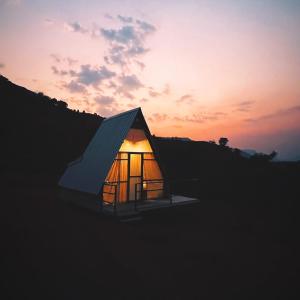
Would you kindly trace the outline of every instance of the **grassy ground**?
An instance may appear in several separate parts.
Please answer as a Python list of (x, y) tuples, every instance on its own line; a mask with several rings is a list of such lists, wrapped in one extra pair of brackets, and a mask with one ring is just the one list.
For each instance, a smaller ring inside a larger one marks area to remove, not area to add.
[[(296, 185), (284, 187), (286, 193), (281, 193), (267, 189), (260, 193), (245, 192), (241, 195), (222, 197), (215, 195), (203, 197), (201, 203), (192, 206), (180, 207), (145, 213), (141, 221), (134, 223), (121, 223), (110, 218), (98, 216), (90, 212), (62, 202), (57, 198), (55, 185), (50, 183), (43, 175), (35, 176), (10, 174), (4, 182), (5, 191), (1, 206), (2, 238), (1, 247), (4, 252), (2, 256), (3, 287), (2, 292), (6, 295), (5, 299), (210, 299), (297, 299), (298, 270), (297, 255), (298, 228), (295, 222), (299, 207), (296, 203)], [(272, 201), (265, 201), (269, 191)]]

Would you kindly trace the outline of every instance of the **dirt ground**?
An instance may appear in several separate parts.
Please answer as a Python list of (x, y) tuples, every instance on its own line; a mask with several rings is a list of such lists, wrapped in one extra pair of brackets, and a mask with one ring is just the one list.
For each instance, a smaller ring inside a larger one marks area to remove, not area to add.
[(292, 207), (287, 210), (276, 204), (268, 209), (269, 214), (258, 212), (254, 205), (237, 205), (233, 202), (217, 199), (203, 199), (196, 205), (154, 211), (143, 214), (142, 220), (135, 223), (122, 223), (112, 218), (101, 216), (63, 202), (58, 199), (55, 185), (44, 184), (42, 179), (10, 176), (4, 183), (4, 197), (1, 197), (1, 214), (2, 286), (3, 299), (228, 299), (299, 299), (297, 295), (299, 270), (297, 259), (298, 251), (297, 242), (299, 233), (289, 212), (296, 210)]

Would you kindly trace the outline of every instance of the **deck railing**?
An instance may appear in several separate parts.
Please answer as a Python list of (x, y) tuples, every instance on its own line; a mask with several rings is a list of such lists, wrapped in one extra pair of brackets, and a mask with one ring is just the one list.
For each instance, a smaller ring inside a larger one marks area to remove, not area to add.
[[(134, 205), (134, 209), (137, 210), (137, 207), (138, 203), (144, 200), (151, 200), (147, 198), (148, 192), (156, 192), (161, 191), (164, 195), (167, 190), (165, 186), (165, 183), (163, 179), (155, 179), (153, 180), (143, 180), (142, 182), (138, 183), (135, 184), (135, 194)], [(145, 183), (146, 185), (150, 185), (153, 184), (153, 185), (157, 184), (161, 184), (161, 188), (144, 188)], [(170, 201), (170, 204), (172, 204), (172, 197), (169, 197)], [(140, 193), (140, 197), (138, 199), (138, 193)]]
[[(171, 199), (170, 200), (170, 204), (172, 204), (172, 197), (170, 196), (170, 192), (168, 187), (166, 186), (166, 182), (162, 179), (154, 179), (150, 180), (143, 180), (139, 183), (135, 184), (134, 196), (135, 196), (132, 202), (134, 202), (134, 209), (137, 210), (138, 203), (146, 200), (150, 200), (152, 199), (148, 199), (148, 193), (153, 192), (157, 192), (161, 191), (163, 195), (163, 197)], [(108, 204), (113, 206), (113, 210), (115, 215), (117, 211), (117, 201), (118, 203), (117, 195), (118, 183), (116, 182), (105, 182), (103, 186), (103, 194), (113, 195), (113, 201), (105, 201), (103, 196), (102, 198), (103, 203)], [(104, 186), (109, 186), (113, 188), (113, 190), (106, 191)], [(161, 186), (159, 187), (149, 188), (149, 186), (154, 185), (154, 186), (159, 184), (161, 184)], [(148, 185), (148, 188), (145, 188), (144, 185)], [(139, 196), (138, 198), (138, 194), (139, 192)]]
[[(114, 214), (116, 214), (117, 204), (117, 187), (118, 187), (117, 183), (115, 183), (105, 182), (103, 188), (103, 194), (105, 194), (114, 195), (113, 199), (113, 203), (112, 203), (108, 201), (102, 200), (104, 203), (110, 204), (113, 204), (113, 208)], [(112, 192), (105, 191), (105, 186), (112, 186), (114, 189), (114, 191)], [(104, 198), (103, 196), (102, 199)]]

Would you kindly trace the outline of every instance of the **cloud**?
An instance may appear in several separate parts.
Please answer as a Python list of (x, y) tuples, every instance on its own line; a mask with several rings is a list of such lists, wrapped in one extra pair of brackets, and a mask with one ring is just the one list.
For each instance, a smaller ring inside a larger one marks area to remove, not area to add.
[(126, 105), (129, 109), (133, 109), (137, 107), (136, 105), (132, 103), (129, 103)]
[(167, 83), (164, 88), (161, 92), (157, 91), (152, 87), (150, 87), (148, 88), (148, 92), (149, 96), (152, 96), (150, 97), (154, 98), (164, 95), (169, 95), (170, 93), (170, 87)]
[(104, 17), (107, 19), (112, 20), (115, 18), (113, 16), (107, 13), (105, 15), (104, 13)]
[(238, 106), (247, 106), (251, 105), (256, 101), (252, 101), (246, 100), (248, 101), (243, 101), (239, 103), (238, 102)]
[(119, 79), (121, 83), (122, 87), (128, 91), (136, 90), (142, 87), (143, 87), (143, 85), (140, 81), (136, 76), (137, 75), (129, 75), (127, 76), (121, 76)]
[(148, 92), (150, 96), (154, 98), (160, 96), (160, 93), (155, 91), (151, 89), (148, 91)]
[(95, 101), (99, 104), (106, 105), (110, 105), (115, 102), (115, 99), (114, 98), (109, 96), (104, 96), (103, 95), (95, 97)]
[(162, 122), (167, 120), (168, 119), (169, 119), (168, 115), (166, 114), (155, 113), (150, 116), (152, 117), (147, 118), (152, 122)]
[(116, 92), (115, 93), (115, 94), (119, 94), (131, 100), (135, 99), (135, 97), (131, 92), (127, 91), (124, 88), (123, 90), (120, 86), (120, 88), (118, 88)]
[(5, 66), (5, 64), (4, 63), (0, 63), (0, 68), (4, 68)]
[(119, 15), (117, 16), (119, 20), (125, 23), (132, 23), (133, 22), (133, 18), (131, 17), (127, 17)]
[(74, 22), (69, 22), (64, 24), (64, 26), (65, 30), (66, 30), (70, 32), (76, 32), (84, 34), (84, 33), (88, 33), (88, 29), (84, 28), (83, 26), (79, 24), (80, 23), (76, 21)]
[(131, 49), (130, 47), (126, 53), (127, 55), (132, 56), (136, 56), (144, 54), (148, 52), (150, 50), (141, 46), (132, 46)]
[(246, 112), (250, 111), (252, 107), (255, 102), (256, 101), (246, 100), (248, 101), (243, 101), (238, 103), (233, 106), (235, 107), (234, 111), (242, 112)]
[(175, 121), (180, 122), (199, 123), (204, 123), (205, 121), (203, 117), (204, 116), (200, 116), (198, 115), (194, 114), (190, 116), (187, 115), (183, 116), (176, 116), (172, 119)]
[(169, 95), (171, 91), (169, 84), (166, 84), (162, 93), (165, 95)]
[(136, 59), (150, 51), (150, 49), (145, 46), (145, 41), (147, 36), (152, 33), (156, 30), (154, 26), (150, 24), (143, 21), (138, 20), (134, 21), (133, 17), (125, 17), (118, 15), (118, 19), (123, 23), (127, 23), (117, 29), (95, 28), (93, 31), (93, 36), (98, 36), (100, 35), (109, 43), (110, 47), (108, 51), (108, 54), (105, 58), (106, 63), (119, 65), (123, 67), (127, 67), (134, 63), (139, 65), (143, 69), (145, 65)]
[(219, 121), (217, 120), (224, 119), (227, 115), (228, 114), (221, 112), (200, 112), (202, 113), (188, 115), (182, 116), (177, 116), (173, 117), (173, 120), (177, 122), (199, 123), (204, 123), (210, 121), (210, 122), (215, 121)]
[(111, 80), (112, 81), (109, 81), (108, 85), (106, 87), (110, 89), (116, 89), (118, 87), (116, 83), (115, 82)]
[(136, 20), (136, 22), (143, 31), (147, 33), (151, 33), (155, 31), (156, 31), (156, 30), (155, 26), (144, 21), (138, 20)]
[(196, 100), (194, 100), (192, 95), (188, 94), (186, 94), (184, 95), (178, 99), (176, 101), (177, 104), (190, 104), (194, 102)]
[[(143, 83), (140, 81), (136, 75), (121, 75), (116, 78), (116, 80), (110, 80), (105, 86), (105, 88), (111, 89), (113, 94), (116, 95), (120, 95), (131, 100), (135, 99), (134, 92), (144, 87)], [(140, 99), (136, 99), (139, 100), (144, 103), (150, 100), (144, 98)]]
[(64, 57), (58, 54), (52, 53), (51, 55), (50, 53), (50, 57), (54, 60), (54, 62), (58, 64), (63, 63), (67, 64), (67, 65), (71, 66), (77, 63), (79, 61), (70, 57)]
[[(96, 102), (98, 103), (98, 105), (97, 112), (101, 115), (105, 117), (109, 117), (110, 116), (115, 115), (121, 112), (118, 106), (117, 102), (114, 101), (114, 100), (110, 103), (102, 103)], [(107, 98), (106, 100), (103, 98), (102, 101), (108, 101), (108, 102), (112, 100), (113, 98), (105, 96), (102, 96), (103, 97)], [(101, 102), (101, 99), (95, 99), (97, 101), (97, 100)], [(101, 95), (100, 97), (101, 98)]]
[(82, 85), (73, 80), (70, 83), (66, 84), (63, 85), (63, 87), (67, 89), (72, 93), (81, 93), (83, 94), (87, 93), (87, 92), (86, 88)]
[(69, 74), (69, 71), (64, 70), (60, 70), (56, 67), (55, 66), (51, 66), (51, 68), (54, 74), (57, 75), (64, 76)]
[(144, 70), (145, 66), (145, 64), (144, 63), (137, 60), (135, 60), (135, 63), (139, 66), (141, 70)]
[(88, 63), (87, 65), (81, 65), (81, 70), (77, 73), (74, 74), (75, 77), (77, 77), (77, 81), (82, 84), (87, 85), (92, 85), (95, 87), (99, 84), (104, 80), (109, 79), (115, 76), (117, 74), (107, 69), (104, 65), (99, 68), (95, 67), (91, 67)]
[(58, 54), (50, 54), (50, 56), (56, 63), (60, 63), (62, 59), (61, 58)]
[(66, 57), (65, 59), (67, 62), (69, 66), (71, 66), (77, 63), (78, 61), (78, 60), (70, 58), (71, 57)]
[[(122, 23), (118, 28), (103, 28), (93, 22), (91, 29), (89, 30), (76, 21), (65, 23), (65, 29), (71, 32), (88, 33), (91, 37), (96, 38), (102, 37), (108, 44), (108, 51), (104, 57), (104, 64), (100, 67), (96, 67), (89, 64), (83, 64), (78, 69), (66, 67), (77, 64), (77, 60), (70, 58), (61, 56), (57, 54), (50, 54), (54, 62), (52, 69), (53, 73), (60, 76), (70, 76), (72, 80), (78, 84), (85, 86), (91, 86), (98, 89), (100, 84), (107, 79), (109, 84), (105, 83), (105, 87), (112, 89), (112, 95), (118, 94), (130, 99), (134, 99), (133, 92), (145, 86), (134, 73), (138, 66), (142, 71), (146, 65), (139, 59), (151, 50), (145, 46), (146, 37), (157, 29), (151, 24), (141, 20), (136, 20), (132, 17), (119, 15), (115, 18), (107, 14), (105, 17)], [(57, 65), (56, 64), (64, 64), (64, 68)]]
[(55, 21), (54, 20), (49, 18), (45, 18), (44, 20), (44, 24), (47, 26), (51, 26), (55, 24)]
[(116, 64), (123, 65), (125, 64), (124, 53), (124, 46), (120, 46), (119, 45), (111, 47), (110, 52), (110, 56), (105, 56), (104, 59), (107, 64)]
[(107, 29), (101, 28), (101, 33), (104, 38), (111, 42), (115, 42), (123, 44), (126, 44), (133, 43), (139, 40), (139, 39), (138, 35), (133, 26), (125, 26), (118, 30), (112, 29)]
[(276, 118), (284, 117), (289, 116), (295, 114), (299, 114), (300, 112), (300, 105), (298, 105), (286, 109), (282, 109), (270, 114), (263, 115), (259, 117), (255, 118), (250, 118), (244, 120), (247, 122), (255, 122), (264, 121)]
[(144, 87), (144, 86), (141, 82), (137, 77), (137, 76), (133, 74), (134, 75), (123, 75), (118, 77), (119, 84), (120, 85), (113, 83), (113, 85), (110, 84), (111, 87), (115, 89), (115, 92), (113, 93), (121, 95), (131, 100), (135, 98), (132, 92)]

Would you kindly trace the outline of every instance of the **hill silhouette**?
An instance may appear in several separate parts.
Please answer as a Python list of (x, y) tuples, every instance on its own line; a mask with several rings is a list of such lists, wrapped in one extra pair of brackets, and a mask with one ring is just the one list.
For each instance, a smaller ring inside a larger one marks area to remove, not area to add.
[(41, 93), (35, 93), (12, 83), (6, 78), (0, 75), (1, 115), (1, 121), (0, 125), (2, 140), (2, 146), (1, 165), (3, 169), (36, 170), (54, 170), (56, 173), (65, 168), (66, 164), (79, 156), (101, 123), (103, 118), (95, 114), (90, 114), (68, 109), (66, 102), (49, 97)]

